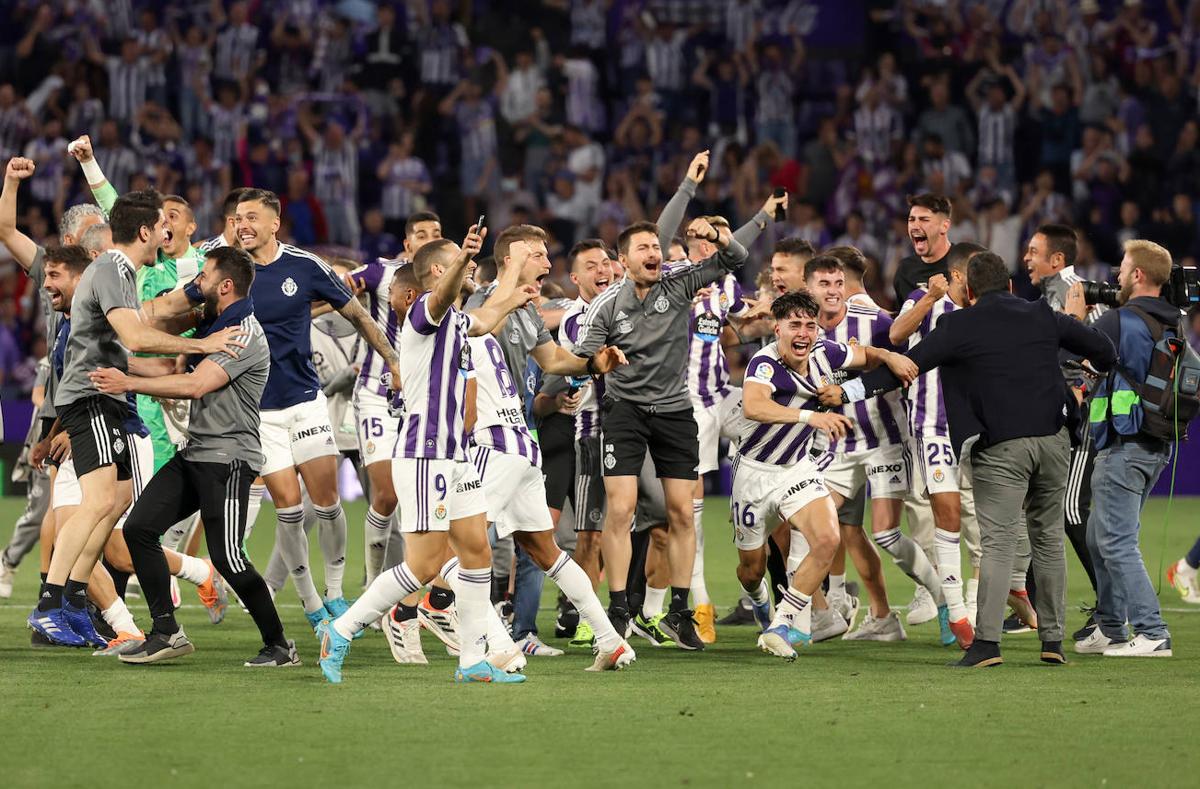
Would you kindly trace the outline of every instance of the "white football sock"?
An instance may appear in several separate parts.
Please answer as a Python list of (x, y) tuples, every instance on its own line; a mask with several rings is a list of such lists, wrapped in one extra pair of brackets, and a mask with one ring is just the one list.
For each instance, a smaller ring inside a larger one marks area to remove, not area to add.
[(703, 517), (704, 499), (693, 499), (693, 515), (696, 540), (696, 548), (690, 587), (691, 594), (697, 606), (711, 603), (707, 589), (704, 574), (704, 540)]
[(938, 560), (938, 571), (945, 602), (949, 609), (950, 621), (955, 622), (968, 617), (963, 597), (963, 585), (961, 575), (961, 561), (960, 536), (958, 532), (951, 532), (935, 527), (935, 550)]
[(845, 594), (846, 578), (844, 573), (840, 575), (829, 574), (829, 594)]
[(808, 543), (802, 532), (796, 529), (792, 529), (790, 536), (790, 544), (789, 553), (786, 562), (786, 572), (789, 584), (792, 576), (805, 558), (810, 552)]
[(245, 535), (246, 539), (249, 538), (255, 525), (259, 513), (261, 509), (266, 488), (265, 484), (252, 484), (249, 489)]
[(102, 618), (117, 634), (125, 633), (136, 636), (144, 637), (143, 633), (137, 625), (131, 613), (123, 600), (118, 596), (111, 606), (101, 612)]
[(455, 591), (460, 633), (460, 646), (459, 667), (468, 668), (484, 660), (488, 643), (488, 614), (489, 610), (498, 619), (495, 610), (490, 601), (490, 592), (492, 572), (490, 567), (475, 569), (458, 568)]
[(373, 622), (377, 622), (383, 614), (406, 596), (419, 590), (422, 585), (416, 578), (405, 562), (377, 577), (343, 615), (334, 620), (332, 626), (343, 637), (349, 639)]
[(940, 579), (925, 553), (916, 542), (904, 534), (896, 527), (873, 535), (874, 542), (892, 557), (897, 565), (903, 572), (929, 592), (938, 606), (943, 605), (944, 599)]
[[(1014, 568), (1010, 577), (1010, 591), (1026, 591), (1027, 573), (1023, 570), (1018, 570)], [(977, 583), (977, 579), (972, 578), (968, 583), (974, 582)]]
[(614, 650), (621, 644), (622, 640), (613, 627), (586, 574), (567, 554), (562, 553), (551, 567), (547, 574), (559, 587), (584, 620), (590, 625), (596, 637), (599, 648), (606, 652)]
[(366, 515), (364, 528), (366, 540), (366, 553), (365, 558), (367, 583), (369, 584), (382, 570), (384, 561), (391, 522), (391, 517), (379, 514), (373, 507), (369, 506)]
[(339, 501), (328, 507), (318, 507), (314, 505), (314, 512), (317, 518), (319, 527), (318, 532), (319, 543), (325, 562), (325, 598), (330, 599), (344, 598), (343, 581), (345, 569), (345, 556), (347, 544), (347, 526), (344, 512)]
[(163, 548), (182, 552), (182, 548), (186, 547), (187, 539), (199, 519), (199, 513), (173, 524), (162, 537), (161, 544)]
[(175, 573), (176, 577), (187, 581), (196, 585), (200, 585), (209, 579), (210, 573), (210, 568), (208, 562), (204, 560), (184, 554), (179, 554), (181, 565), (179, 572)]
[[(485, 630), (487, 642), (486, 646), (488, 651), (508, 651), (516, 647), (510, 630), (493, 605), (490, 604), (490, 579), (489, 581), (489, 610), (486, 614)], [(439, 574), (444, 578), (457, 599), (461, 583), (459, 562), (457, 558), (451, 558), (442, 567)], [(460, 610), (460, 631), (461, 629), (461, 608)]]
[(276, 538), (276, 543), (280, 556), (292, 578), (294, 586), (306, 613), (310, 613), (320, 610), (324, 604), (316, 589), (309, 567), (309, 554), (307, 537), (304, 527), (304, 509), (301, 504), (291, 507), (277, 509), (278, 528)]
[(647, 584), (642, 606), (642, 614), (646, 619), (650, 619), (662, 613), (663, 606), (666, 596), (667, 588), (657, 589)]
[(772, 627), (782, 624), (786, 624), (804, 633), (811, 633), (811, 615), (812, 609), (810, 596), (789, 587), (784, 591), (783, 598), (777, 607), (772, 622)]

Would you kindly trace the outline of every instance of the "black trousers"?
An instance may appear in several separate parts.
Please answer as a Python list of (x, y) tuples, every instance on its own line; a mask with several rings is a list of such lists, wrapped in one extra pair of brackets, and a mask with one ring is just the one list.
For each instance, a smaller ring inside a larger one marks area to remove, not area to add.
[(265, 583), (246, 556), (243, 545), (249, 490), (257, 471), (244, 461), (235, 461), (227, 464), (190, 461), (177, 454), (151, 478), (136, 502), (125, 524), (124, 531), (133, 564), (158, 632), (175, 633), (178, 629), (170, 596), (168, 565), (159, 540), (170, 526), (200, 511), (203, 522), (209, 557), (217, 570), (246, 606), (260, 631), (264, 644), (286, 646), (282, 625)]

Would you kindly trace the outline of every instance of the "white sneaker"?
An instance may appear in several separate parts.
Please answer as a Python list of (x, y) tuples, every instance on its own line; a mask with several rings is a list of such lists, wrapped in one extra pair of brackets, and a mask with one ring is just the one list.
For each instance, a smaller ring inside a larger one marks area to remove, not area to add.
[(627, 641), (622, 640), (615, 650), (609, 651), (597, 651), (593, 665), (584, 670), (589, 672), (618, 671), (636, 661), (636, 654)]
[(838, 637), (847, 632), (849, 626), (845, 618), (839, 613), (830, 607), (829, 609), (819, 610), (814, 609), (812, 613), (812, 642), (816, 643)]
[(935, 620), (938, 615), (937, 605), (929, 591), (922, 586), (918, 586), (913, 599), (907, 608), (906, 619), (908, 625), (914, 626)]
[(905, 641), (907, 637), (898, 615), (894, 612), (889, 612), (887, 616), (882, 618), (876, 618), (869, 611), (859, 627), (843, 635), (843, 640), (859, 640), (888, 642)]
[(1099, 627), (1095, 627), (1087, 638), (1075, 642), (1074, 651), (1079, 654), (1104, 654), (1106, 650), (1114, 646), (1119, 646), (1119, 642), (1113, 640), (1103, 634)]
[(0, 598), (6, 599), (11, 598), (13, 592), (14, 578), (14, 568), (11, 568), (4, 559), (0, 556)]
[(456, 657), (459, 653), (458, 617), (455, 605), (451, 604), (444, 610), (434, 609), (429, 603), (429, 596), (427, 593), (417, 605), (418, 619), (423, 627), (435, 635), (446, 647), (448, 653)]
[(555, 657), (564, 655), (564, 651), (546, 644), (536, 635), (531, 633), (516, 642), (516, 647), (525, 655), (541, 657)]
[(416, 617), (399, 622), (394, 619), (394, 607), (381, 617), (378, 623), (379, 627), (383, 632), (394, 659), (400, 664), (407, 664), (428, 665), (428, 660), (424, 654), (420, 639), (420, 623)]
[[(1198, 582), (1198, 571), (1190, 567), (1184, 559), (1181, 559), (1167, 569), (1167, 581), (1173, 585), (1180, 595), (1183, 602), (1191, 604), (1200, 604), (1200, 582)], [(7, 597), (2, 588), (3, 580), (3, 570), (0, 570), (0, 597)], [(10, 581), (9, 589), (11, 593), (11, 581)]]
[(827, 602), (830, 609), (838, 612), (846, 621), (849, 627), (853, 627), (853, 625), (860, 607), (860, 598), (851, 596), (843, 590), (838, 592), (827, 595)]
[(1107, 657), (1172, 657), (1171, 638), (1153, 639), (1138, 633), (1133, 639), (1127, 642), (1114, 645), (1103, 651), (1103, 655)]

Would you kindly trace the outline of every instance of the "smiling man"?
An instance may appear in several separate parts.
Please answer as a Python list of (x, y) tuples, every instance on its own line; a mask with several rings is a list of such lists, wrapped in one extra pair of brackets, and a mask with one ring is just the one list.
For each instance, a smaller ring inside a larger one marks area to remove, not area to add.
[(592, 355), (611, 343), (625, 353), (628, 363), (605, 376), (603, 459), (608, 507), (601, 544), (610, 584), (610, 618), (620, 634), (628, 633), (630, 614), (625, 587), (631, 556), (630, 528), (637, 501), (637, 481), (648, 447), (662, 484), (668, 511), (668, 549), (671, 571), (671, 602), (660, 628), (683, 649), (703, 650), (688, 604), (695, 553), (695, 532), (692, 497), (699, 466), (698, 429), (686, 380), (692, 301), (697, 291), (741, 267), (748, 254), (727, 227), (718, 229), (701, 220), (690, 228), (698, 238), (713, 242), (717, 251), (712, 257), (664, 276), (659, 231), (654, 223), (640, 222), (623, 229), (618, 239), (619, 261), (628, 273), (624, 281), (612, 286), (590, 306), (578, 352)]
[(909, 237), (913, 245), (914, 254), (900, 261), (894, 279), (894, 288), (897, 306), (905, 303), (910, 293), (926, 283), (935, 275), (948, 276), (948, 265), (946, 259), (951, 247), (948, 235), (951, 224), (951, 202), (945, 196), (929, 193), (908, 197), (910, 209), (907, 224)]

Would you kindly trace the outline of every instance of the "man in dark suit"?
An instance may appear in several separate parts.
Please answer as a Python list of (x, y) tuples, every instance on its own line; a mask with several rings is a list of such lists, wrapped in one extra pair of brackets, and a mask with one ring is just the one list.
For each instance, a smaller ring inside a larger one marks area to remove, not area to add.
[[(1002, 663), (999, 644), (1023, 509), (1032, 551), (1032, 567), (1039, 591), (1037, 609), (1043, 661), (1054, 664), (1066, 663), (1062, 650), (1066, 572), (1064, 548), (1063, 501), (1070, 454), (1067, 396), (1059, 365), (1059, 348), (1081, 355), (1103, 372), (1117, 361), (1111, 340), (1067, 315), (1055, 313), (1044, 301), (1028, 302), (1011, 294), (1009, 274), (1004, 262), (992, 252), (980, 252), (969, 261), (967, 277), (971, 307), (944, 315), (934, 330), (908, 354), (922, 371), (939, 367), (952, 445), (972, 475), (981, 530), (982, 553), (976, 638), (957, 666), (982, 667)], [(825, 404), (849, 402), (895, 389), (901, 382), (882, 368), (840, 387), (827, 387), (821, 394)]]

